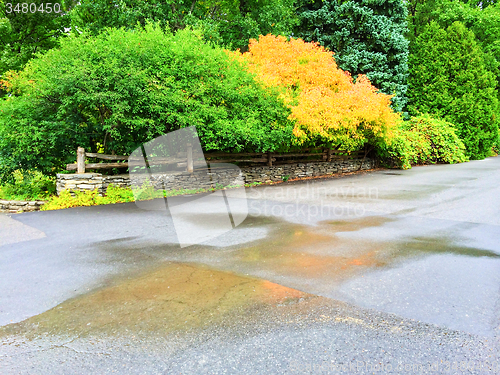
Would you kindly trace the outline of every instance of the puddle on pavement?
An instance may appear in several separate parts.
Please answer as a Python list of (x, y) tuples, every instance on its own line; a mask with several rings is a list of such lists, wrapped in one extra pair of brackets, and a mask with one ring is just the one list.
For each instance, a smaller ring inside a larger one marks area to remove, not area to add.
[[(252, 243), (220, 248), (199, 245), (183, 249), (171, 244), (157, 244), (141, 251), (141, 242), (131, 238), (101, 244), (114, 262), (122, 258), (138, 259), (151, 257), (156, 259), (147, 262), (150, 270), (142, 274), (110, 282), (100, 289), (67, 301), (48, 311), (19, 323), (0, 328), (0, 335), (21, 334), (29, 338), (57, 334), (83, 335), (102, 332), (108, 334), (145, 331), (167, 332), (224, 323), (225, 316), (258, 305), (273, 305), (296, 302), (302, 298), (313, 298), (312, 294), (299, 291), (299, 289), (326, 296), (333, 296), (334, 289), (347, 279), (361, 276), (373, 270), (391, 267), (436, 253), (455, 256), (492, 257), (499, 258), (498, 254), (478, 249), (456, 246), (451, 238), (429, 237), (418, 237), (390, 242), (371, 239), (344, 238), (337, 233), (360, 231), (364, 229), (389, 225), (396, 219), (380, 216), (321, 222), (316, 227), (290, 223), (277, 218), (249, 216), (241, 227), (268, 227), (271, 233), (265, 238)], [(263, 279), (234, 274), (230, 271), (257, 276)], [(294, 287), (295, 289), (276, 284), (271, 281)], [(157, 268), (151, 269), (153, 262)], [(209, 266), (196, 265), (201, 263)]]
[(269, 238), (252, 246), (240, 249), (233, 255), (233, 265), (242, 269), (253, 269), (266, 270), (276, 274), (296, 277), (319, 278), (327, 277), (331, 280), (339, 280), (350, 277), (367, 268), (385, 266), (385, 260), (379, 259), (378, 254), (382, 249), (378, 244), (366, 243), (361, 247), (359, 242), (354, 247), (351, 241), (334, 236), (338, 232), (353, 231), (375, 226), (379, 226), (392, 220), (384, 217), (365, 217), (346, 221), (338, 221), (324, 222), (315, 227), (296, 224), (286, 223), (276, 226)]
[(416, 237), (405, 240), (381, 241), (374, 238), (357, 239), (339, 235), (346, 232), (355, 232), (370, 228), (381, 228), (389, 225), (398, 219), (384, 216), (373, 216), (344, 220), (324, 221), (315, 226), (309, 226), (287, 222), (276, 217), (262, 216), (250, 216), (234, 231), (228, 232), (228, 236), (240, 236), (238, 230), (263, 227), (268, 228), (269, 234), (263, 239), (237, 245), (218, 247), (203, 245), (196, 245), (181, 249), (178, 245), (166, 244), (152, 244), (146, 245), (140, 242), (122, 243), (101, 243), (103, 254), (100, 258), (109, 262), (119, 262), (124, 259), (133, 260), (135, 264), (151, 265), (160, 261), (206, 264), (217, 269), (249, 274), (281, 283), (285, 280), (294, 279), (298, 283), (286, 284), (300, 289), (299, 285), (307, 285), (309, 279), (322, 280), (335, 283), (366, 273), (371, 270), (392, 266), (436, 253), (447, 253), (455, 255), (499, 257), (494, 253), (479, 249), (454, 245), (453, 239), (438, 237)]
[(373, 227), (378, 227), (395, 220), (390, 218), (379, 216), (370, 216), (351, 220), (347, 220), (327, 221), (323, 223), (328, 224), (329, 228), (334, 232), (341, 232), (358, 231), (366, 228)]
[(52, 309), (19, 323), (13, 324), (0, 328), (0, 335), (21, 334), (29, 339), (55, 335), (116, 334), (126, 332), (146, 332), (153, 331), (157, 333), (194, 328), (216, 323), (222, 323), (226, 315), (239, 309), (243, 309), (258, 305), (267, 305), (288, 304), (312, 297), (312, 295), (267, 281), (211, 269), (204, 266), (169, 262), (167, 265), (136, 278), (122, 280), (113, 285), (67, 301)]
[(401, 189), (395, 192), (391, 193), (392, 192), (383, 193), (383, 192), (378, 195), (378, 198), (382, 199), (395, 200), (411, 200), (424, 198), (430, 195), (439, 193), (450, 187), (450, 185), (446, 183), (447, 184), (431, 185), (414, 185), (408, 189)]
[(283, 222), (275, 227), (268, 238), (251, 246), (238, 249), (232, 253), (225, 254), (225, 259), (217, 258), (217, 267), (227, 264), (226, 268), (257, 275), (260, 277), (277, 280), (279, 276), (294, 281), (291, 286), (310, 285), (311, 278), (334, 285), (338, 282), (361, 275), (375, 269), (391, 267), (433, 254), (449, 254), (453, 256), (490, 257), (499, 258), (498, 254), (486, 250), (456, 245), (454, 239), (443, 237), (414, 237), (407, 240), (383, 241), (365, 238), (361, 239), (347, 238), (337, 235), (338, 233), (360, 231), (364, 229), (388, 225), (397, 219), (381, 216), (372, 216), (348, 220), (325, 221), (314, 227)]
[(476, 248), (454, 245), (452, 238), (440, 237), (414, 237), (409, 241), (398, 244), (398, 254), (400, 257), (407, 258), (413, 256), (418, 256), (434, 254), (443, 254), (458, 255), (474, 257), (479, 257), (500, 258), (500, 255), (492, 251)]

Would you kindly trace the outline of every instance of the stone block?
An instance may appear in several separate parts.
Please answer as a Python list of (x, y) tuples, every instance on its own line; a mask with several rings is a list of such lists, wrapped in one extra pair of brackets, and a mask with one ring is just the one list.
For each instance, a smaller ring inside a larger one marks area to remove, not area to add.
[(77, 185), (78, 190), (79, 189), (90, 190), (94, 190), (96, 189), (96, 185), (92, 184), (81, 184)]

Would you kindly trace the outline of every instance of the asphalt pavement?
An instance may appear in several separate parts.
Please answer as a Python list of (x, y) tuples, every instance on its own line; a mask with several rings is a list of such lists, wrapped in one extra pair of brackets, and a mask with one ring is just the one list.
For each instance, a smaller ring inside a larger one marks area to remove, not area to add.
[[(202, 207), (199, 195), (170, 199), (168, 210), (144, 210), (132, 203), (0, 216), (0, 374), (72, 374), (95, 373), (152, 374), (411, 373), (500, 373), (500, 157), (461, 164), (424, 166), (406, 170), (379, 170), (306, 181), (295, 181), (246, 189), (247, 201), (240, 199), (239, 208), (248, 206), (248, 215), (241, 225), (201, 244), (181, 248), (176, 231), (181, 223), (194, 232), (210, 231), (222, 214)], [(204, 203), (216, 198), (204, 195)]]

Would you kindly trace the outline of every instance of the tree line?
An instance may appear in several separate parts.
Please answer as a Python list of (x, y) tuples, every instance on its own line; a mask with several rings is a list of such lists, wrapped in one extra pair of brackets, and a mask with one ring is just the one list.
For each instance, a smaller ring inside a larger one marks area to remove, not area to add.
[(197, 125), (205, 148), (231, 151), (252, 150), (256, 151), (285, 150), (312, 144), (347, 149), (371, 147), (388, 162), (404, 167), (423, 162), (455, 162), (491, 156), (499, 148), (500, 4), (495, 1), (425, 0), (270, 0), (210, 1), (99, 0), (61, 1), (60, 13), (11, 11), (13, 3), (0, 0), (0, 174), (4, 180), (15, 170), (37, 169), (51, 174), (72, 158), (76, 144), (94, 151), (126, 153), (142, 142), (165, 132), (186, 126)]

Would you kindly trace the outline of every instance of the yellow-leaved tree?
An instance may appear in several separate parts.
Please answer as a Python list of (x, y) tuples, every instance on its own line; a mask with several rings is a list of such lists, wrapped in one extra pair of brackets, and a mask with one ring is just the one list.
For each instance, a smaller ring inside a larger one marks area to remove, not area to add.
[(391, 96), (378, 92), (365, 75), (360, 75), (354, 83), (350, 74), (338, 68), (333, 55), (316, 43), (307, 43), (300, 39), (289, 39), (282, 36), (266, 35), (250, 41), (249, 51), (243, 54), (242, 58), (247, 61), (250, 68), (267, 86), (282, 87), (281, 97), (291, 109), (291, 119), (295, 120), (294, 132), (299, 144), (325, 145), (345, 150), (358, 150), (368, 143), (374, 146), (387, 143), (392, 138), (401, 117), (390, 108)]

